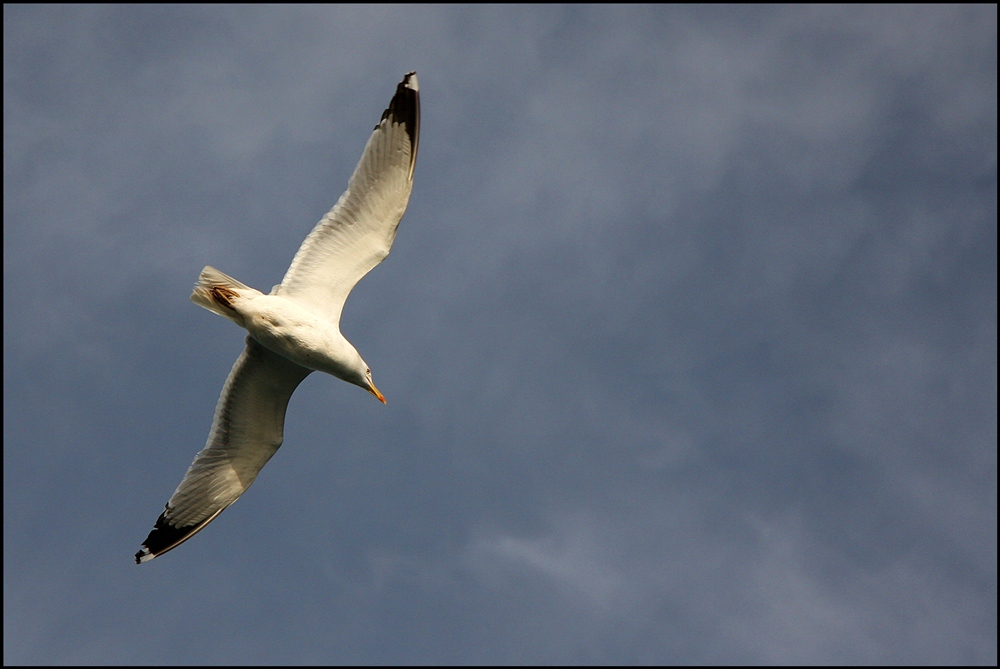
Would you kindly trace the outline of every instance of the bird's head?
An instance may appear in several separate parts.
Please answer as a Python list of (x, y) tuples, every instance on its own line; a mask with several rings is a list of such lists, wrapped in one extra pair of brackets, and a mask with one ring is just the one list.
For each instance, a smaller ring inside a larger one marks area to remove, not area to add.
[(386, 404), (385, 398), (375, 386), (372, 380), (371, 372), (369, 368), (365, 365), (364, 383), (360, 385), (384, 404)]
[(370, 368), (351, 343), (341, 336), (340, 341), (340, 347), (337, 353), (338, 360), (336, 365), (329, 370), (324, 370), (343, 380), (363, 388), (384, 404), (386, 400), (374, 385)]
[(347, 364), (347, 369), (337, 375), (342, 379), (361, 387), (373, 395), (385, 405), (386, 401), (384, 397), (373, 384), (372, 375), (369, 367), (353, 347), (351, 347), (353, 355), (349, 356), (354, 359)]

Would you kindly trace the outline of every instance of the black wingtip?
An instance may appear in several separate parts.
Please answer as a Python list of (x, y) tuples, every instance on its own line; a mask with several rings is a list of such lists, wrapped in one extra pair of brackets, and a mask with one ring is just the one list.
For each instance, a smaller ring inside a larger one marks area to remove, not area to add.
[(419, 86), (416, 71), (405, 74), (403, 79), (398, 85), (395, 93), (388, 107), (383, 113), (375, 129), (389, 118), (389, 123), (404, 124), (413, 148), (411, 155), (411, 175), (416, 159), (419, 137), (420, 114)]
[(157, 519), (152, 530), (142, 544), (142, 547), (135, 555), (136, 564), (140, 564), (145, 561), (149, 561), (162, 552), (165, 552), (166, 547), (175, 541), (177, 537), (169, 537), (166, 535), (175, 534), (179, 534), (178, 529), (169, 525), (167, 520), (166, 515), (169, 510), (169, 505), (165, 505), (165, 510)]
[(193, 525), (179, 527), (171, 525), (166, 516), (170, 509), (168, 504), (158, 518), (153, 529), (142, 544), (142, 548), (135, 555), (137, 565), (151, 560), (175, 548), (189, 539), (196, 534), (218, 516), (226, 507), (219, 509), (209, 517)]

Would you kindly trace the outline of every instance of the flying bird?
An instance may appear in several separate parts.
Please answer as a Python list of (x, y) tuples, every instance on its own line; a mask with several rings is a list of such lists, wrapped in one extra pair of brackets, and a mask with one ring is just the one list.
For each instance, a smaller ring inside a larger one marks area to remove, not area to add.
[(172, 550), (200, 531), (243, 494), (282, 443), (285, 411), (292, 392), (311, 371), (325, 372), (364, 389), (385, 404), (385, 399), (374, 385), (370, 369), (355, 348), (340, 332), (339, 323), (345, 300), (357, 282), (388, 255), (411, 192), (418, 145), (420, 118), (419, 90), (416, 72), (406, 74), (373, 132), (344, 193), (303, 242), (282, 281), (266, 295), (207, 265), (201, 273), (191, 297), (193, 302), (228, 319), (247, 330), (246, 346), (225, 381), (205, 448), (199, 452), (135, 557), (137, 565)]

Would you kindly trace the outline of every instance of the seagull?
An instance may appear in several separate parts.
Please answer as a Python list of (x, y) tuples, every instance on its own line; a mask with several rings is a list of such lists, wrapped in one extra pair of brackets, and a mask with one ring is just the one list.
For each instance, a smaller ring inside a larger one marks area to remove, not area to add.
[(313, 371), (322, 371), (361, 387), (385, 404), (385, 398), (374, 385), (370, 369), (353, 345), (340, 332), (339, 323), (344, 303), (356, 283), (388, 255), (410, 195), (418, 145), (420, 117), (419, 88), (415, 71), (405, 75), (369, 139), (345, 192), (302, 243), (281, 283), (266, 295), (207, 265), (202, 271), (191, 297), (193, 302), (236, 323), (247, 331), (246, 346), (234, 365), (223, 387), (205, 448), (196, 457), (135, 557), (137, 564), (147, 562), (179, 546), (207, 526), (246, 491), (282, 443), (286, 407), (295, 388)]

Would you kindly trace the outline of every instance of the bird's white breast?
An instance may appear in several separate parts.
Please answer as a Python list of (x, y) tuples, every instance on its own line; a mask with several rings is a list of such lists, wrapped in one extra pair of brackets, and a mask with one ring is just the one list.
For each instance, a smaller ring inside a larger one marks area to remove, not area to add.
[(331, 374), (340, 378), (345, 378), (357, 353), (353, 347), (341, 334), (337, 325), (333, 324), (323, 316), (294, 300), (278, 295), (258, 295), (240, 299), (234, 302), (235, 309), (244, 317), (248, 333), (261, 344), (276, 353), (306, 368)]

